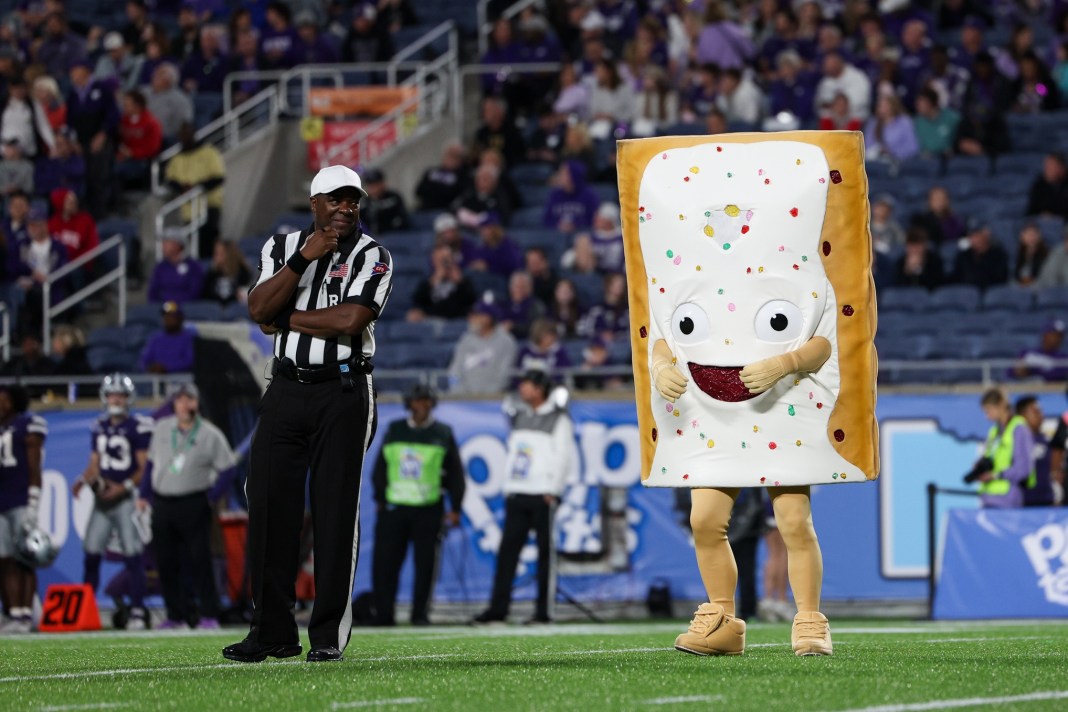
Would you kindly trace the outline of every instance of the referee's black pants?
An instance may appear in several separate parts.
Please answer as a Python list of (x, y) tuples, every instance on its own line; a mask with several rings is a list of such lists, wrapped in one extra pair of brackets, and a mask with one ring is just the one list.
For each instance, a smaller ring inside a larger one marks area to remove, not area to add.
[[(168, 620), (195, 624), (198, 618), (217, 618), (219, 606), (212, 563), (213, 559), (210, 547), (212, 512), (206, 490), (178, 496), (154, 494), (152, 524), (153, 539), (161, 588)], [(197, 610), (191, 610), (187, 587), (190, 583), (197, 600)]]
[(550, 595), (555, 598), (555, 583), (552, 539), (552, 523), (554, 506), (547, 503), (543, 495), (513, 494), (506, 497), (504, 529), (498, 555), (493, 589), (488, 613), (495, 617), (507, 617), (510, 608), (514, 579), (521, 552), (526, 543), (531, 529), (535, 530), (538, 553), (536, 618), (549, 618)]
[(444, 510), (441, 502), (427, 506), (386, 505), (378, 512), (375, 530), (373, 565), (373, 583), (378, 625), (393, 625), (395, 621), (395, 606), (401, 569), (407, 554), (409, 542), (414, 546), (414, 581), (410, 621), (415, 622), (427, 621), (428, 617), (429, 603), (436, 573)]
[(351, 596), (359, 549), (359, 504), (361, 473), (366, 449), (377, 425), (371, 375), (353, 374), (354, 388), (343, 390), (340, 379), (314, 384), (297, 383), (278, 374), (264, 394), (259, 407), (259, 420), (251, 448), (250, 472), (245, 486), (249, 510), (249, 561), (254, 609), (249, 638), (264, 645), (299, 643), (299, 636), (293, 613), (300, 549), (300, 536), (305, 510), (305, 487), (310, 467), (310, 502), (314, 541), (314, 579), (316, 596), (309, 624), (309, 637), (312, 648), (334, 646), (343, 651), (350, 637), (352, 618)]

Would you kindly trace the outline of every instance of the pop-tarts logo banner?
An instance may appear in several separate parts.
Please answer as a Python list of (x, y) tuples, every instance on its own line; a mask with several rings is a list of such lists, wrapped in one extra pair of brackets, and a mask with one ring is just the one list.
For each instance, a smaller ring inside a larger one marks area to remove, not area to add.
[(1027, 508), (1015, 509), (956, 510), (949, 512), (946, 522), (945, 543), (934, 608), (935, 618), (952, 619), (1011, 618), (1015, 617), (1046, 618), (1068, 617), (1068, 511), (1062, 508)]

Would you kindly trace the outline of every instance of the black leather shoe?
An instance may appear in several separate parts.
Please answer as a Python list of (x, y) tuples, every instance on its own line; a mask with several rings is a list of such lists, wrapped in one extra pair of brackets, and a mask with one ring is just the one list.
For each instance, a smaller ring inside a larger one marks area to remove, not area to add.
[(302, 651), (302, 647), (299, 643), (293, 644), (260, 644), (247, 638), (240, 642), (223, 648), (222, 654), (226, 659), (242, 662), (263, 662), (267, 657), (282, 658), (287, 658), (299, 655)]
[(308, 651), (307, 658), (307, 662), (339, 662), (343, 660), (342, 652), (338, 648), (331, 646), (326, 646), (322, 647), (314, 647)]

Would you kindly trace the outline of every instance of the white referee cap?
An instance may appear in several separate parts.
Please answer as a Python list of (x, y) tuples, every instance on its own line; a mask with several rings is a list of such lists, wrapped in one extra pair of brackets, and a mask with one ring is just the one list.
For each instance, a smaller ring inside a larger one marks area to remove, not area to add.
[(328, 194), (345, 187), (352, 187), (358, 190), (364, 197), (368, 195), (363, 188), (360, 176), (354, 171), (343, 165), (333, 165), (321, 169), (311, 181), (310, 192), (311, 197), (321, 194)]

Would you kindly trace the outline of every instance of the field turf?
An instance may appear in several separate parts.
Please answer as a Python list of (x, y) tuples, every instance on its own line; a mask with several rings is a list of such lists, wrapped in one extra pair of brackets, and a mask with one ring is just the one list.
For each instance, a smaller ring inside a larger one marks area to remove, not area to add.
[(673, 651), (671, 642), (686, 623), (568, 624), (540, 627), (355, 629), (343, 663), (307, 664), (300, 658), (256, 664), (231, 663), (220, 658), (220, 648), (243, 637), (243, 632), (38, 635), (0, 638), (0, 710), (107, 710), (111, 709), (244, 710), (524, 710), (770, 710), (888, 712), (950, 708), (963, 709), (1068, 710), (1068, 622), (1001, 621), (977, 623), (930, 623), (832, 620), (835, 656), (827, 658), (795, 658), (790, 650), (788, 624), (750, 624), (743, 657), (701, 658)]

